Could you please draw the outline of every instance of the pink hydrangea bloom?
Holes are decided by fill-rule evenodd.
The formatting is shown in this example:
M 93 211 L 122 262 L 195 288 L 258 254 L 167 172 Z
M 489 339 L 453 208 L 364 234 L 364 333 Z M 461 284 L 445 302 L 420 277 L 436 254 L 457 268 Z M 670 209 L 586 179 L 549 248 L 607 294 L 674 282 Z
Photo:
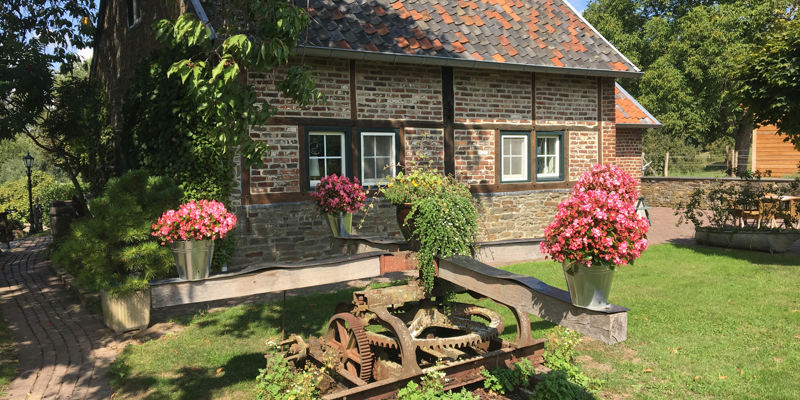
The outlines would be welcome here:
M 571 196 L 560 203 L 554 220 L 545 230 L 545 239 L 540 246 L 541 251 L 559 262 L 572 261 L 589 266 L 605 260 L 619 266 L 634 262 L 647 247 L 646 234 L 649 226 L 647 220 L 639 217 L 636 211 L 634 203 L 637 197 L 636 180 L 620 168 L 610 165 L 594 165 L 591 169 L 582 175 L 572 191 Z
M 153 226 L 151 235 L 157 237 L 163 244 L 172 242 L 176 240 L 196 240 L 224 238 L 229 231 L 235 226 L 237 221 L 236 216 L 226 210 L 222 203 L 212 200 L 202 200 L 197 203 L 193 200 L 180 206 L 178 210 L 170 210 L 164 213 Z
M 353 178 L 352 182 L 347 176 L 339 176 L 334 174 L 323 177 L 315 187 L 315 191 L 310 194 L 314 200 L 318 210 L 323 213 L 333 214 L 337 214 L 341 212 L 348 213 L 354 213 L 363 208 L 366 200 L 366 195 L 358 178 Z

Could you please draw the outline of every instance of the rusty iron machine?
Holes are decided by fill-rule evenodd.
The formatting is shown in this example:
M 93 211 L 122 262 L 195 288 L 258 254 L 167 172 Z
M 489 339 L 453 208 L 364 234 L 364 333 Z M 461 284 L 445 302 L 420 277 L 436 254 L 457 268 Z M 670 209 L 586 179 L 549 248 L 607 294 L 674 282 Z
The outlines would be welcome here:
M 525 357 L 540 371 L 545 340 L 535 340 L 531 337 L 529 314 L 534 314 L 557 323 L 570 327 L 608 343 L 624 340 L 627 322 L 626 309 L 612 305 L 603 310 L 586 310 L 570 305 L 569 295 L 534 278 L 508 273 L 466 257 L 454 257 L 438 261 L 437 284 L 431 294 L 427 294 L 418 278 L 404 285 L 355 292 L 352 303 L 338 305 L 323 337 L 311 337 L 306 341 L 295 334 L 281 344 L 289 346 L 288 358 L 297 363 L 309 361 L 330 367 L 338 381 L 339 390 L 326 395 L 323 399 L 376 399 L 385 398 L 428 371 L 439 370 L 446 374 L 445 389 L 452 389 L 483 380 L 480 369 L 509 366 Z M 441 281 L 447 281 L 458 292 L 465 292 L 477 299 L 488 298 L 508 308 L 516 319 L 516 336 L 514 342 L 499 339 L 505 328 L 503 319 L 498 312 L 472 304 L 442 302 Z

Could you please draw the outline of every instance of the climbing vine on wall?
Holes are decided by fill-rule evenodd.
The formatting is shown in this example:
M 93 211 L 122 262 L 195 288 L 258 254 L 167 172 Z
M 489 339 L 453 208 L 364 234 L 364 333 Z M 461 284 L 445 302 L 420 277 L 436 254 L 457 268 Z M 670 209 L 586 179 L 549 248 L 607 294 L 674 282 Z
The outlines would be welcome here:
M 187 89 L 179 79 L 167 77 L 166 71 L 173 62 L 186 56 L 186 52 L 174 48 L 155 52 L 141 63 L 126 95 L 125 107 L 123 111 L 125 124 L 124 132 L 120 137 L 124 167 L 128 169 L 145 168 L 155 175 L 165 175 L 174 179 L 184 192 L 184 201 L 192 200 L 212 199 L 225 203 L 229 208 L 232 185 L 233 169 L 232 152 L 222 153 L 212 134 L 214 127 L 203 119 L 201 105 L 196 103 L 196 98 L 187 95 Z M 235 247 L 235 237 L 231 235 L 216 242 L 213 265 L 219 266 L 229 261 Z

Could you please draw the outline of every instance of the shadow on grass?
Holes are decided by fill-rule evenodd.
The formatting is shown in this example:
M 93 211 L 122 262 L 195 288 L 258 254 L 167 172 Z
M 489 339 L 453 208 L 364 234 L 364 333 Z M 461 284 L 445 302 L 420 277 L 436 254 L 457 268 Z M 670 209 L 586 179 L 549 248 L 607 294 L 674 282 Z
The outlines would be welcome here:
M 700 245 L 689 245 L 682 243 L 674 243 L 675 247 L 689 250 L 693 252 L 707 256 L 722 256 L 744 261 L 757 265 L 800 266 L 800 258 L 795 254 L 785 254 L 775 253 L 773 254 L 764 252 L 733 249 L 728 249 L 720 247 Z
M 151 400 L 170 399 L 193 400 L 211 400 L 214 396 L 216 391 L 248 381 L 253 381 L 258 374 L 258 370 L 264 368 L 265 364 L 264 354 L 258 353 L 251 353 L 233 357 L 219 369 L 205 368 L 184 367 L 170 373 L 166 379 L 151 375 L 139 376 L 126 379 L 124 387 L 116 393 Z M 148 393 L 150 389 L 165 385 L 174 389 L 168 392 L 158 391 Z M 116 366 L 116 374 L 130 372 L 125 367 Z

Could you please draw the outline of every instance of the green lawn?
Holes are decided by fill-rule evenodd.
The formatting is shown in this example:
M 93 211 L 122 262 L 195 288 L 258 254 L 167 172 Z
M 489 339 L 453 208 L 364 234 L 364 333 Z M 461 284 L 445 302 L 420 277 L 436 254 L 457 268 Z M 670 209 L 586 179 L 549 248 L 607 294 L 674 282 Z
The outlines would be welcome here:
M 800 259 L 785 256 L 697 247 L 693 248 L 659 245 L 647 250 L 636 265 L 621 268 L 615 278 L 611 301 L 629 308 L 628 340 L 617 345 L 605 346 L 595 341 L 586 341 L 580 357 L 587 375 L 605 380 L 600 392 L 610 397 L 657 398 L 797 398 L 800 388 L 800 313 L 793 310 L 800 308 Z M 278 304 L 266 303 L 195 316 L 182 333 L 124 349 L 112 370 L 119 398 L 184 399 L 252 398 L 251 389 L 258 369 L 264 367 L 264 354 L 272 350 L 280 335 L 280 309 Z M 322 334 L 337 302 L 352 300 L 352 290 L 333 294 L 319 294 L 287 300 L 287 333 Z M 561 266 L 549 261 L 516 265 L 505 268 L 516 273 L 532 275 L 554 286 L 565 288 Z M 532 322 L 533 336 L 542 337 L 553 325 L 541 320 Z M 513 338 L 516 326 L 507 311 L 505 338 Z

